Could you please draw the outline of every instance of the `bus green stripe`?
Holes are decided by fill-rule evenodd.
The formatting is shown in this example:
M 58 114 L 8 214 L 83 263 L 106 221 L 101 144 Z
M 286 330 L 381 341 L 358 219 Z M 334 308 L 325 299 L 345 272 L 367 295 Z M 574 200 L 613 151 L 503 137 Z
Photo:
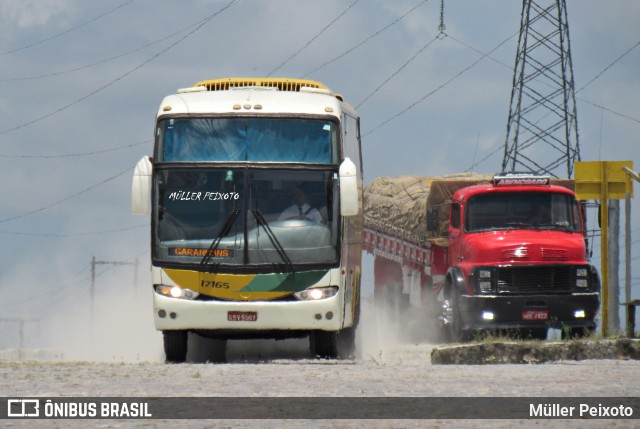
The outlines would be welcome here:
M 270 274 L 262 274 L 256 275 L 252 281 L 238 292 L 295 292 L 303 290 L 317 283 L 321 278 L 325 276 L 328 270 L 315 270 L 309 271 L 288 273 Z

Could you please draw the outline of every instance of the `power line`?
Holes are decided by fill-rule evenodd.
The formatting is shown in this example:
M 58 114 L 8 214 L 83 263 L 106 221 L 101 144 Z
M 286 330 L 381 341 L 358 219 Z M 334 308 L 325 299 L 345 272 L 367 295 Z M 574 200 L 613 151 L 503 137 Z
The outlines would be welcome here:
M 102 181 L 84 189 L 59 200 L 42 207 L 17 215 L 6 218 L 0 220 L 0 223 L 2 223 L 21 218 L 37 213 L 41 212 L 58 205 L 64 202 L 81 195 L 94 189 L 119 177 L 129 172 L 134 168 L 131 166 L 126 169 Z
M 596 103 L 588 100 L 582 97 L 577 96 L 576 99 L 613 114 L 620 117 L 639 123 L 640 123 L 640 119 L 635 118 L 615 111 L 611 109 Z M 471 45 L 450 35 L 447 35 L 450 39 L 468 48 L 473 50 L 478 53 L 484 55 L 484 53 Z M 621 56 L 615 61 L 600 72 L 597 77 L 592 79 L 588 84 L 583 86 L 580 90 L 584 89 L 584 88 L 607 70 L 620 59 L 623 57 Z M 501 61 L 489 56 L 486 57 L 500 65 L 510 70 L 513 68 Z M 623 56 L 625 55 L 638 45 L 640 43 L 639 41 L 636 45 L 623 54 Z
M 81 236 L 109 234 L 119 232 L 129 231 L 134 229 L 138 229 L 146 227 L 149 227 L 148 223 L 143 225 L 137 225 L 119 228 L 105 230 L 89 231 L 82 232 L 62 233 L 47 233 L 25 232 L 20 232 L 4 231 L 0 230 L 0 234 L 8 235 L 21 236 L 43 237 L 60 238 L 64 238 Z
M 126 145 L 99 150 L 87 152 L 70 153 L 66 154 L 50 155 L 12 155 L 0 154 L 0 158 L 17 159 L 50 159 L 59 158 L 80 157 L 100 154 L 127 149 L 133 147 L 151 143 L 151 140 L 144 141 Z
M 174 37 L 196 26 L 206 20 L 206 17 L 179 30 L 154 41 L 134 49 L 88 64 L 65 70 L 43 74 L 34 76 L 30 76 L 10 78 L 0 79 L 0 82 L 7 82 L 20 81 L 35 80 L 50 77 L 62 75 L 70 73 L 103 64 L 113 60 L 118 59 L 130 54 L 140 51 Z
M 402 15 L 379 30 L 373 33 L 355 45 L 332 59 L 327 61 L 314 69 L 308 72 L 301 76 L 303 78 L 307 77 L 307 76 L 320 70 L 326 66 L 340 59 L 363 45 L 367 42 L 386 30 L 410 14 L 420 6 L 429 0 L 422 0 L 421 2 Z
M 232 0 L 216 12 L 203 19 L 199 25 L 182 37 L 164 49 L 155 54 L 137 66 L 97 89 L 70 103 L 64 106 L 37 118 L 14 127 L 0 131 L 0 136 L 23 128 L 41 121 L 54 115 L 66 110 L 111 86 L 121 80 L 138 70 L 150 62 L 185 40 L 201 28 L 215 17 L 231 7 L 237 0 Z
M 33 312 L 38 314 L 43 312 L 48 308 L 62 301 L 68 304 L 70 303 L 69 297 L 73 294 L 80 296 L 77 288 L 71 288 L 80 284 L 87 283 L 91 280 L 91 276 L 82 276 L 86 271 L 90 271 L 91 265 L 83 265 L 83 267 L 75 274 L 67 278 L 63 285 L 53 289 L 39 290 L 33 291 L 38 294 L 18 301 L 0 303 L 0 308 L 10 308 L 22 305 L 22 304 L 31 303 L 40 298 L 55 295 L 54 297 L 47 299 L 46 303 L 36 308 L 37 311 Z M 109 266 L 99 272 L 95 273 L 96 277 L 99 277 L 114 268 Z M 137 253 L 133 258 L 134 260 L 149 252 L 148 247 L 142 251 Z
M 131 3 L 134 0 L 128 0 L 112 9 L 95 17 L 90 20 L 69 29 L 40 40 L 9 51 L 1 52 L 0 56 L 11 54 L 17 52 L 36 46 L 64 35 L 74 31 L 94 22 L 106 16 Z
M 279 65 L 266 75 L 268 77 L 272 76 L 276 71 L 280 69 L 285 65 L 291 60 L 297 56 L 330 27 L 341 18 L 356 4 L 361 0 L 356 0 L 348 6 L 340 15 L 335 18 L 328 24 L 318 33 L 313 37 L 302 47 L 295 52 L 286 59 Z
M 579 89 L 575 92 L 578 93 L 584 89 L 605 73 L 607 71 L 618 62 L 627 55 L 634 49 L 640 45 L 640 41 L 638 41 L 630 48 L 608 65 L 600 72 L 595 76 Z
M 450 39 L 458 43 L 467 48 L 472 50 L 481 55 L 486 55 L 487 58 L 496 63 L 511 71 L 514 69 L 509 65 L 497 59 L 496 59 L 482 51 L 467 43 L 449 34 L 445 35 Z M 512 37 L 519 33 L 515 32 Z
M 501 42 L 489 52 L 483 55 L 464 69 L 454 75 L 442 84 L 424 95 L 419 99 L 391 117 L 382 122 L 362 136 L 365 137 L 373 133 L 387 124 L 392 121 L 403 115 L 417 105 L 441 90 L 467 71 L 474 67 L 485 58 L 489 57 L 489 55 L 498 49 L 513 37 L 513 34 Z M 446 36 L 446 32 L 442 34 Z
M 436 36 L 426 44 L 419 49 L 414 55 L 395 71 L 385 80 L 376 88 L 371 92 L 361 101 L 356 105 L 356 109 L 357 109 L 374 95 L 387 83 L 394 77 L 410 64 L 413 60 L 425 50 L 432 45 L 435 41 L 439 39 L 439 35 Z
M 497 148 L 489 154 L 485 156 L 485 157 L 478 161 L 473 163 L 465 172 L 468 172 L 472 170 L 473 168 L 482 163 L 503 149 L 502 145 Z
M 640 119 L 632 117 L 628 115 L 617 112 L 611 109 L 591 101 L 585 99 L 585 98 L 581 97 L 577 97 L 577 99 L 588 104 L 615 115 L 623 118 L 628 119 L 637 123 L 640 123 Z

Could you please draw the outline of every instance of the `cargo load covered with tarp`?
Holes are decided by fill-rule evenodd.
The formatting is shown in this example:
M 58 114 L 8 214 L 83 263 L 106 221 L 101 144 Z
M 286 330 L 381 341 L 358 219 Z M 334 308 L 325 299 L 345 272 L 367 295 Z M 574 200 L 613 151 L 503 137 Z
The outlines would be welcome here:
M 379 177 L 373 180 L 364 190 L 364 220 L 366 228 L 423 246 L 428 242 L 441 246 L 448 246 L 447 232 L 451 199 L 456 190 L 475 185 L 492 183 L 492 174 L 461 173 L 442 176 L 411 176 Z M 550 182 L 573 190 L 573 180 L 553 179 Z

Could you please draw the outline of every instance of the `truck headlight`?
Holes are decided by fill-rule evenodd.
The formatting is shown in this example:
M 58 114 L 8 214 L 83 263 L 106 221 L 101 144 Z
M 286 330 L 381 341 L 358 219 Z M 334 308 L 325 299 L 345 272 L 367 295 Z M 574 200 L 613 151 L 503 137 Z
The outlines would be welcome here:
M 479 292 L 484 293 L 492 291 L 492 270 L 485 268 L 476 268 L 475 273 L 477 285 Z
M 331 297 L 337 294 L 338 290 L 338 286 L 331 286 L 327 287 L 315 287 L 307 289 L 297 292 L 292 295 L 299 300 L 306 301 L 320 300 Z
M 480 281 L 479 283 L 479 287 L 481 292 L 487 292 L 491 290 L 492 286 L 492 285 L 490 281 Z
M 155 291 L 160 294 L 164 296 L 180 299 L 192 300 L 198 297 L 199 293 L 186 288 L 182 288 L 178 286 L 155 285 Z
M 583 288 L 588 288 L 589 284 L 588 278 L 589 272 L 590 271 L 586 268 L 577 268 L 576 271 L 576 287 Z
M 588 280 L 585 278 L 580 278 L 576 279 L 576 286 L 582 288 L 587 288 L 588 286 Z

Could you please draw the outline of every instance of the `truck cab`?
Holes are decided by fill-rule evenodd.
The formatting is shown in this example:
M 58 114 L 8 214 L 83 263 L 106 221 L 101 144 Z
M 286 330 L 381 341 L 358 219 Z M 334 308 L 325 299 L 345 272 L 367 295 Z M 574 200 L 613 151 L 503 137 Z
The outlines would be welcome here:
M 477 330 L 508 329 L 525 331 L 529 337 L 546 338 L 548 328 L 562 329 L 563 335 L 578 336 L 592 332 L 595 328 L 595 317 L 599 307 L 599 279 L 595 268 L 588 262 L 584 214 L 572 190 L 562 186 L 552 185 L 548 177 L 524 175 L 497 175 L 491 183 L 466 187 L 456 191 L 452 197 L 449 224 L 448 271 L 443 292 L 443 319 L 453 339 L 464 339 Z

